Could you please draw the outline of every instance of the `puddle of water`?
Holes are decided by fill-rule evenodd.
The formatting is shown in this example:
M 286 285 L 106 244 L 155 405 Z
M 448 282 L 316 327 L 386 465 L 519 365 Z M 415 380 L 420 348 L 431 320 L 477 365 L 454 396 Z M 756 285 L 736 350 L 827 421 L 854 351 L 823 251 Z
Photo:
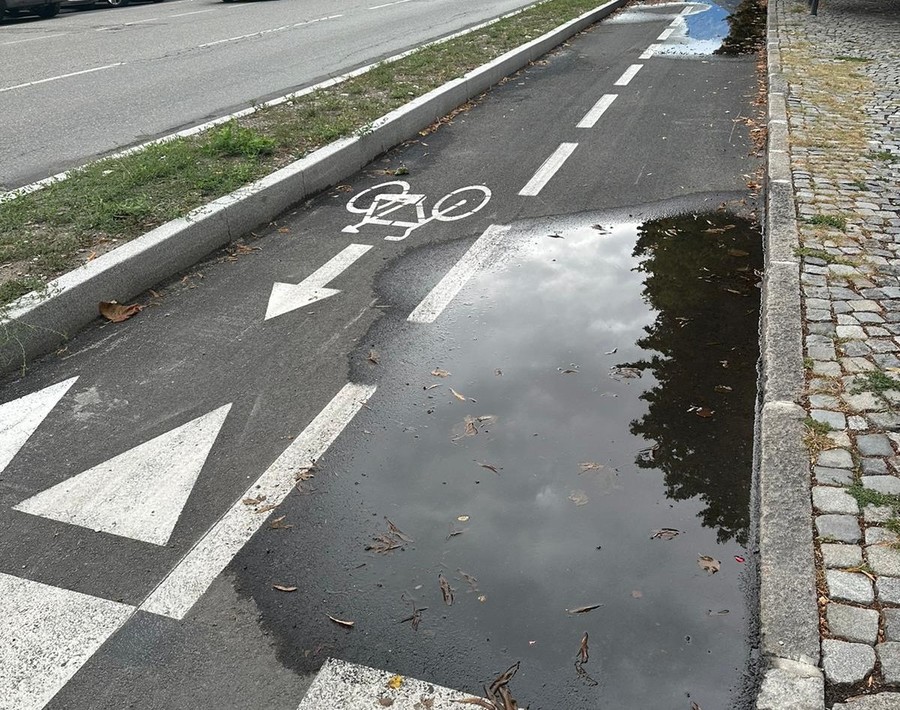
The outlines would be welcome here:
M 300 631 L 273 626 L 297 666 L 318 663 L 328 654 L 474 692 L 514 662 L 522 666 L 511 687 L 522 707 L 566 709 L 629 708 L 750 707 L 754 561 L 747 549 L 756 381 L 758 298 L 754 269 L 761 265 L 760 234 L 750 223 L 725 213 L 628 224 L 572 227 L 551 238 L 536 231 L 501 267 L 474 280 L 440 321 L 439 350 L 417 338 L 434 339 L 436 330 L 406 329 L 413 341 L 379 344 L 380 365 L 359 364 L 379 378 L 380 392 L 356 422 L 367 441 L 330 459 L 339 462 L 324 494 L 292 518 L 294 542 L 324 538 L 326 550 L 311 553 L 307 575 L 298 574 L 295 556 L 267 546 L 267 563 L 279 579 L 305 577 L 303 593 L 275 600 L 262 579 L 259 604 L 291 604 L 290 617 L 306 619 Z M 385 554 L 362 549 L 389 531 L 385 516 L 416 542 L 390 537 L 401 548 Z M 333 627 L 326 613 L 358 622 L 352 634 Z M 589 659 L 578 672 L 575 663 L 585 631 L 589 637 Z M 439 574 L 455 589 L 452 607 L 443 602 Z M 721 569 L 714 575 L 702 570 L 699 555 L 709 555 Z M 424 606 L 417 630 L 405 619 Z M 566 611 L 596 603 L 600 607 L 581 615 Z M 445 378 L 430 375 L 437 366 L 453 374 Z

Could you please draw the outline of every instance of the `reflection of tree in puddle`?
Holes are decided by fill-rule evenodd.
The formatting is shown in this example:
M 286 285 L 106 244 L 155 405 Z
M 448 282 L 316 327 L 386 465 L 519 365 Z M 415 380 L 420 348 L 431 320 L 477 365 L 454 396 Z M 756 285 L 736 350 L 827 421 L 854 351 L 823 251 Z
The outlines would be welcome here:
M 730 28 L 730 32 L 719 49 L 714 54 L 728 55 L 751 54 L 762 48 L 764 44 L 766 24 L 766 7 L 757 0 L 743 0 L 734 12 L 727 18 Z
M 761 241 L 758 229 L 746 220 L 722 213 L 668 218 L 647 222 L 639 228 L 634 255 L 639 261 L 636 271 L 645 273 L 643 296 L 658 315 L 637 344 L 653 354 L 646 359 L 626 365 L 652 373 L 658 383 L 640 396 L 650 404 L 646 416 L 631 423 L 631 432 L 656 444 L 636 461 L 638 467 L 659 469 L 664 473 L 668 497 L 677 501 L 700 497 L 708 507 L 701 513 L 704 526 L 717 528 L 720 543 L 733 538 L 745 545 L 748 530 L 756 376 L 759 296 L 754 269 L 761 264 Z

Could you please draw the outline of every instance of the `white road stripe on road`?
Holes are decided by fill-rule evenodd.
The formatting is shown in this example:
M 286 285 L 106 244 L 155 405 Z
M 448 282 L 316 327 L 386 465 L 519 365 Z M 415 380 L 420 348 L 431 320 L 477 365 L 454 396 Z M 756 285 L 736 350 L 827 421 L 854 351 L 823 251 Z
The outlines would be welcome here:
M 491 225 L 485 231 L 473 244 L 463 256 L 409 315 L 407 321 L 417 323 L 433 323 L 475 273 L 487 262 L 509 230 L 509 226 Z
M 433 710 L 449 710 L 458 709 L 462 700 L 471 696 L 467 694 L 410 677 L 404 677 L 399 687 L 395 689 L 388 682 L 396 674 L 336 659 L 330 657 L 323 665 L 299 706 L 298 710 L 367 710 L 387 704 L 381 699 L 388 698 L 392 707 L 402 710 L 427 707 Z
M 183 17 L 186 16 L 211 12 L 215 11 L 212 9 L 207 9 L 203 10 L 193 11 L 190 12 L 168 15 L 167 18 Z
M 261 36 L 294 28 L 298 28 L 304 26 L 333 19 L 337 19 L 344 16 L 341 14 L 324 17 L 300 22 L 289 25 L 285 25 L 248 34 L 224 39 L 198 45 L 198 48 L 205 48 L 222 44 Z
M 667 28 L 661 32 L 657 39 L 659 41 L 665 41 L 670 37 L 674 30 L 673 28 Z
M 368 10 L 374 10 L 395 5 L 406 3 L 412 0 L 394 0 L 396 1 L 369 7 Z
M 681 15 L 684 16 L 691 14 L 693 11 L 693 6 L 689 5 L 682 10 Z
M 635 64 L 630 66 L 614 84 L 616 86 L 627 86 L 637 73 L 642 69 L 643 65 L 639 64 Z
M 18 452 L 51 411 L 77 380 L 77 376 L 0 405 L 0 475 Z
M 59 80 L 100 71 L 120 66 L 124 64 L 122 61 L 116 63 L 102 66 L 47 78 L 0 89 L 0 93 L 2 93 L 46 83 Z
M 554 152 L 538 169 L 534 175 L 518 194 L 521 196 L 537 196 L 543 188 L 571 155 L 577 147 L 578 143 L 562 143 Z
M 65 36 L 70 33 L 57 33 L 23 39 L 0 43 L 0 46 L 6 46 L 19 44 L 23 43 L 43 40 L 63 36 Z
M 134 610 L 132 606 L 0 573 L 0 658 L 0 710 L 41 710 L 102 644 L 126 622 Z
M 14 506 L 14 510 L 90 529 L 162 546 L 167 544 L 231 407 L 230 403 L 194 419 L 49 488 Z
M 271 508 L 266 512 L 257 512 L 254 507 L 242 503 L 242 499 L 265 497 L 266 507 L 279 505 L 295 487 L 295 473 L 319 460 L 376 390 L 374 385 L 347 383 L 287 448 L 198 542 L 141 605 L 141 610 L 181 620 L 246 543 L 271 515 Z
M 611 94 L 606 94 L 593 106 L 577 125 L 578 128 L 592 128 L 603 114 L 610 106 L 617 97 L 617 95 Z
M 639 57 L 639 59 L 645 60 L 653 57 L 655 53 L 658 49 L 660 45 L 656 44 L 651 44 Z

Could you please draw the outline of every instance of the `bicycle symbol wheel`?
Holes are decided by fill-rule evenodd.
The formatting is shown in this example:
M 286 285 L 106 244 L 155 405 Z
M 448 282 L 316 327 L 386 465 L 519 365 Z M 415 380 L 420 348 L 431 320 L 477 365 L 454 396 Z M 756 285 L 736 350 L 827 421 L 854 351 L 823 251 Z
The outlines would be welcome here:
M 383 194 L 398 197 L 408 194 L 410 189 L 410 185 L 403 181 L 390 181 L 362 190 L 347 202 L 346 208 L 349 212 L 363 214 L 369 211 L 379 195 Z M 392 189 L 385 189 L 391 186 L 399 186 L 400 190 Z M 369 200 L 365 201 L 362 198 L 373 193 Z
M 439 221 L 453 221 L 465 218 L 477 212 L 485 206 L 491 198 L 492 194 L 488 187 L 473 185 L 454 190 L 436 202 L 432 209 L 432 216 Z

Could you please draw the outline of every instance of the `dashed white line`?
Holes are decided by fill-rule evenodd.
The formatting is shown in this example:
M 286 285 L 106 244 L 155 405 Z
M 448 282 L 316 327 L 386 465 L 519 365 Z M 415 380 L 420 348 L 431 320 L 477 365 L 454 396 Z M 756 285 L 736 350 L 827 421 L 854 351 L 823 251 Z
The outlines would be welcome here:
M 271 515 L 271 506 L 278 506 L 295 487 L 295 474 L 306 466 L 310 466 L 322 456 L 377 389 L 374 385 L 347 383 L 287 448 L 198 542 L 141 605 L 141 610 L 181 620 L 246 543 Z M 267 512 L 257 512 L 255 507 L 241 503 L 246 498 L 260 498 L 265 495 Z
M 25 88 L 64 79 L 96 72 L 120 66 L 124 64 L 122 61 L 116 63 L 70 73 L 47 78 L 8 87 L 0 88 L 0 93 L 3 93 L 19 89 Z
M 617 97 L 615 94 L 606 94 L 594 105 L 576 126 L 578 128 L 592 128 Z
M 19 44 L 29 42 L 38 41 L 61 36 L 67 35 L 69 33 L 55 33 L 51 34 L 23 39 L 0 43 L 0 46 L 7 46 Z
M 614 84 L 616 86 L 627 86 L 630 82 L 643 67 L 641 64 L 635 64 L 630 66 Z
M 342 17 L 342 14 L 329 16 L 300 22 L 289 25 L 285 25 L 239 36 L 222 39 L 211 42 L 198 45 L 198 48 L 205 48 L 239 40 L 263 36 L 269 34 L 312 24 Z
M 639 57 L 639 59 L 645 60 L 653 57 L 655 53 L 658 49 L 660 45 L 656 44 L 651 44 Z
M 406 3 L 412 0 L 394 0 L 396 1 L 369 7 L 368 10 L 374 10 L 395 5 Z
M 675 29 L 670 27 L 671 28 L 667 28 L 661 32 L 657 39 L 659 41 L 664 41 L 668 39 L 671 35 Z
M 201 10 L 183 13 L 180 13 L 167 16 L 169 18 L 181 17 L 186 16 L 205 13 L 215 11 L 212 9 L 204 9 L 206 10 Z
M 680 14 L 684 16 L 691 14 L 693 11 L 693 7 L 694 6 L 690 5 L 686 7 L 685 7 Z
M 157 21 L 158 21 L 162 18 L 154 17 L 115 25 L 97 28 L 96 31 L 108 31 L 117 30 L 124 27 L 129 27 L 134 25 Z
M 522 196 L 537 196 L 543 188 L 571 155 L 577 147 L 578 143 L 562 143 L 554 152 L 540 167 L 534 175 L 518 194 Z
M 483 267 L 509 230 L 509 226 L 490 225 L 461 258 L 411 313 L 406 320 L 417 323 L 433 323 L 446 307 L 478 270 Z

